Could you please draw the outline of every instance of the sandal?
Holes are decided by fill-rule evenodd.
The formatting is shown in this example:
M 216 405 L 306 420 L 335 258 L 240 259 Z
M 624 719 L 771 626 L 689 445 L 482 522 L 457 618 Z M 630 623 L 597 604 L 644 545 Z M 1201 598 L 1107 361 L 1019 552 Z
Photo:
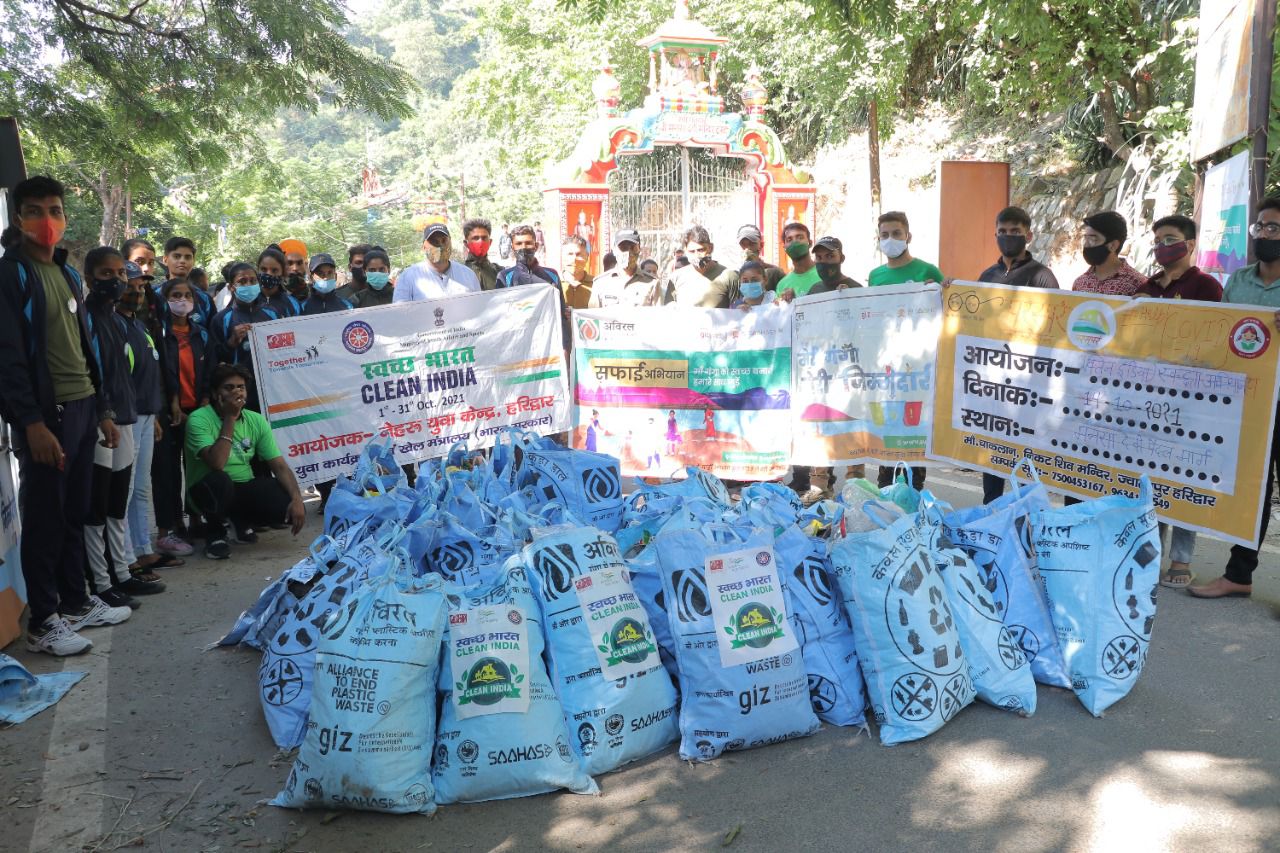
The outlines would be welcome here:
M 141 570 L 174 568 L 184 566 L 186 562 L 178 557 L 167 555 L 157 555 L 157 559 L 152 562 L 139 567 Z
M 144 567 L 137 569 L 130 569 L 130 575 L 134 578 L 145 583 L 152 584 L 162 581 L 161 577 L 150 570 L 151 567 Z
M 1178 568 L 1170 567 L 1167 571 L 1161 574 L 1159 584 L 1162 587 L 1177 589 L 1185 589 L 1194 581 L 1194 577 L 1189 568 Z

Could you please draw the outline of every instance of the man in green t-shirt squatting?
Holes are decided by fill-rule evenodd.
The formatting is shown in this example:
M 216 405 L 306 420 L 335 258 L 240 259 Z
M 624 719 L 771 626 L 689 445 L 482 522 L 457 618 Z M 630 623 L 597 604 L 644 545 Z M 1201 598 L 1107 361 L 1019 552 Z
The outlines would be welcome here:
M 887 263 L 872 270 L 867 278 L 869 286 L 875 286 L 930 282 L 943 283 L 945 278 L 939 268 L 910 254 L 909 247 L 912 237 L 906 213 L 891 210 L 881 215 L 878 220 L 879 248 L 887 259 Z M 889 466 L 880 466 L 877 479 L 878 485 L 882 488 L 893 482 L 893 468 Z M 921 466 L 911 467 L 913 488 L 922 489 L 925 481 L 925 468 Z
M 225 522 L 232 521 L 236 542 L 250 545 L 258 540 L 253 526 L 288 523 L 296 537 L 305 523 L 304 505 L 294 474 L 279 451 L 269 424 L 262 415 L 247 408 L 249 373 L 240 365 L 221 364 L 213 372 L 210 404 L 193 411 L 187 420 L 185 450 L 189 500 L 206 517 L 206 558 L 225 559 L 231 555 Z M 252 464 L 255 459 L 265 463 L 270 474 L 255 474 Z

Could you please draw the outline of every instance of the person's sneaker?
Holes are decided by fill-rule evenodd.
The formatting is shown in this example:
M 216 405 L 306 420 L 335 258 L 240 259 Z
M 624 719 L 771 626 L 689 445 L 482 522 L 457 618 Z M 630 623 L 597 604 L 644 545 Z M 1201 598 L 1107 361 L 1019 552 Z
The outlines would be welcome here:
M 156 550 L 160 553 L 172 556 L 187 556 L 192 554 L 194 550 L 191 545 L 179 537 L 171 531 L 159 539 L 156 544 Z
M 57 656 L 70 656 L 84 653 L 92 648 L 92 642 L 73 631 L 64 618 L 55 614 L 46 619 L 39 631 L 29 630 L 27 634 L 27 650 Z
M 234 526 L 234 542 L 241 544 L 256 544 L 258 541 L 258 533 L 250 526 L 246 526 L 242 528 L 238 526 Z
M 205 558 L 215 560 L 223 560 L 229 558 L 231 551 L 229 544 L 225 538 L 218 538 L 207 541 L 204 551 Z
M 126 607 L 132 609 L 136 609 L 140 606 L 141 602 L 134 598 L 122 589 L 123 584 L 112 587 L 100 593 L 99 598 L 109 607 Z
M 128 620 L 133 612 L 127 607 L 116 607 L 108 606 L 98 595 L 92 595 L 79 612 L 65 614 L 64 617 L 71 630 L 76 631 L 86 628 L 120 624 Z
M 160 593 L 165 590 L 165 583 L 161 580 L 147 580 L 136 574 L 132 574 L 127 579 L 117 584 L 117 588 L 130 595 L 147 595 Z

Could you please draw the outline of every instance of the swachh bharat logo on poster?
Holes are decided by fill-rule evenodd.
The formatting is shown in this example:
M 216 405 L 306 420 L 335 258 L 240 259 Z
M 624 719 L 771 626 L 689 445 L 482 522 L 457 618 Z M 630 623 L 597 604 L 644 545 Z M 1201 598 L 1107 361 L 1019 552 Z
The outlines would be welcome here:
M 796 649 L 796 638 L 785 630 L 787 616 L 775 559 L 770 548 L 748 548 L 707 560 L 707 582 L 711 592 L 713 619 L 727 637 L 720 637 L 719 650 L 722 665 L 726 667 L 755 661 Z

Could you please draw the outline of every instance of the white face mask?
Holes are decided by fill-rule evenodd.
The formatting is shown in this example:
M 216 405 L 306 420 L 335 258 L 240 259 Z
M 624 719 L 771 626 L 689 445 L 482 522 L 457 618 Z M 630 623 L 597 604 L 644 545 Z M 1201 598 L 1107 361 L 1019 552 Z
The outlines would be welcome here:
M 907 249 L 908 243 L 904 240 L 889 238 L 882 238 L 879 243 L 880 248 L 884 255 L 891 259 L 895 259 L 901 256 Z

